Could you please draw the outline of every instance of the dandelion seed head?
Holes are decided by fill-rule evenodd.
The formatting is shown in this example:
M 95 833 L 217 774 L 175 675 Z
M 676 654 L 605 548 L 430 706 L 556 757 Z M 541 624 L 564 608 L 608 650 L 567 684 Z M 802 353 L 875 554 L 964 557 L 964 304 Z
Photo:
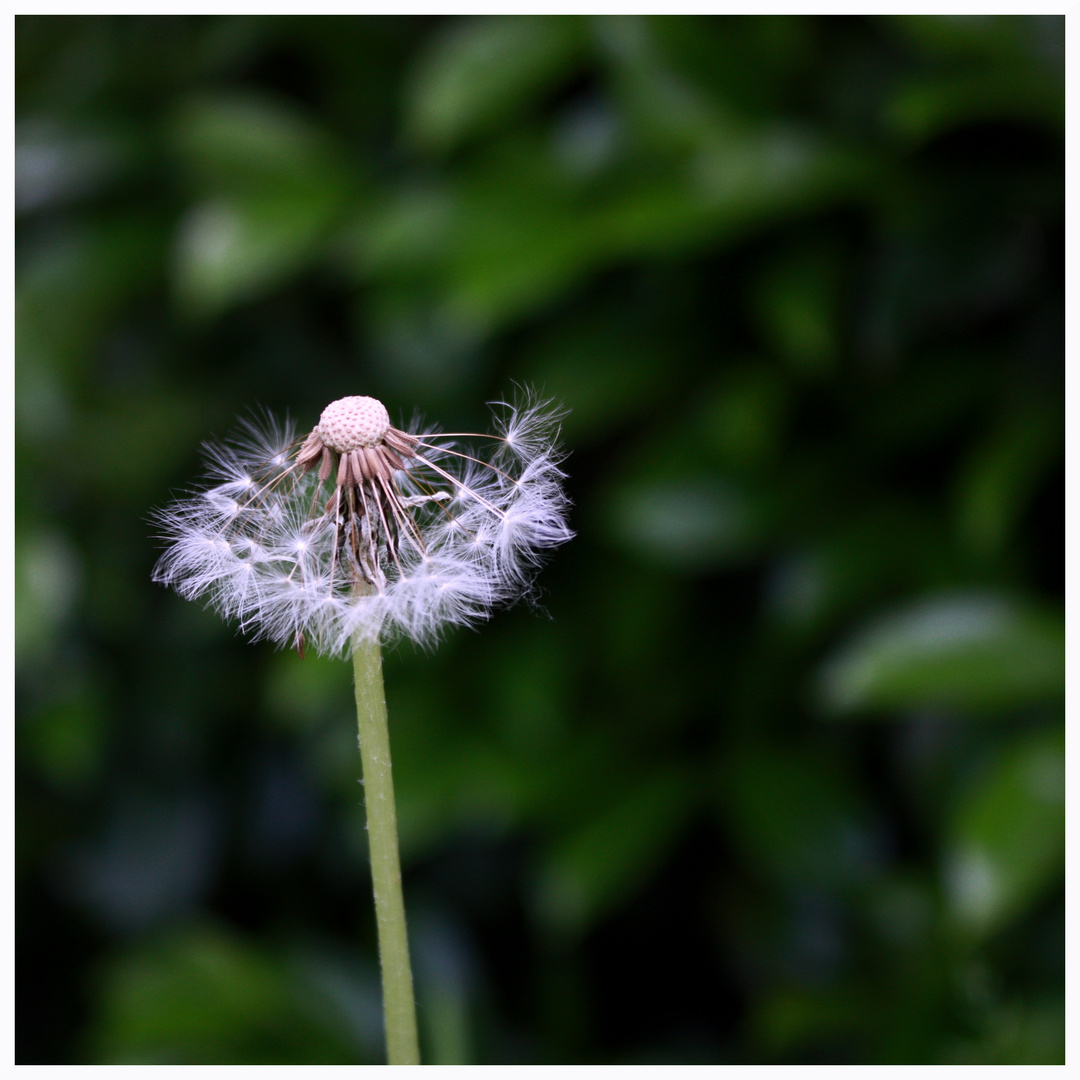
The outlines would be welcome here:
M 376 399 L 364 396 L 351 396 L 337 400 L 326 407 L 323 411 L 316 429 L 325 445 L 335 452 L 344 453 L 367 447 L 374 447 L 380 443 L 390 427 L 389 414 L 384 405 Z
M 470 625 L 488 616 L 494 606 L 522 597 L 546 552 L 571 538 L 557 440 L 560 411 L 526 392 L 517 404 L 501 406 L 494 435 L 446 435 L 413 422 L 408 432 L 391 426 L 386 408 L 372 397 L 353 396 L 329 404 L 305 440 L 267 414 L 247 423 L 231 444 L 207 447 L 210 468 L 206 486 L 154 515 L 167 544 L 153 575 L 189 599 L 202 598 L 249 634 L 285 645 L 303 641 L 322 654 L 349 653 L 360 639 L 407 637 L 426 645 L 434 642 L 452 625 Z

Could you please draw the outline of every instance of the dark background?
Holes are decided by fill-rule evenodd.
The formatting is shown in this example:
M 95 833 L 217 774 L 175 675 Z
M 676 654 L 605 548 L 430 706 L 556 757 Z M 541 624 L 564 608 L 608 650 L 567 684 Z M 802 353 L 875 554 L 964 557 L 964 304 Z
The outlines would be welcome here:
M 1064 1062 L 1063 257 L 1064 18 L 215 17 L 20 17 L 17 21 L 17 1050 L 19 1062 L 378 1062 L 384 1053 L 349 665 L 247 643 L 213 615 L 149 581 L 157 550 L 147 516 L 200 475 L 199 445 L 260 405 L 310 426 L 332 398 L 373 393 L 402 421 L 417 409 L 454 430 L 486 427 L 485 403 L 528 381 L 564 402 L 575 538 L 543 572 L 543 612 L 517 607 L 427 653 L 405 643 L 387 655 L 387 682 L 422 1038 L 428 1062 Z

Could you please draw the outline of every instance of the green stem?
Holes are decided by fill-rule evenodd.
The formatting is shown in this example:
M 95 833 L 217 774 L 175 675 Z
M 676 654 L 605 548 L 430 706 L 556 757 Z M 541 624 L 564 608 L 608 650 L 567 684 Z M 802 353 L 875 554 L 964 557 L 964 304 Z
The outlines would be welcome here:
M 387 716 L 379 640 L 357 639 L 353 656 L 355 689 L 377 927 L 382 980 L 388 1064 L 420 1064 L 420 1059 L 402 888 Z

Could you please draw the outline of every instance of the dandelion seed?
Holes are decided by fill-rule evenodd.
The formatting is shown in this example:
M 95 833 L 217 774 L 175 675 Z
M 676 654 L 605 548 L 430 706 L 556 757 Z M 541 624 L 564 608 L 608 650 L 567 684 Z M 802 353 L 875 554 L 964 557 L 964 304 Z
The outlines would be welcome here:
M 326 406 L 313 430 L 301 441 L 290 425 L 249 422 L 229 445 L 209 447 L 209 485 L 155 515 L 167 545 L 153 576 L 189 599 L 201 598 L 254 636 L 327 654 L 349 654 L 358 640 L 384 640 L 402 636 L 430 644 L 449 626 L 472 624 L 525 592 L 545 553 L 570 538 L 558 440 L 559 410 L 529 394 L 516 403 L 497 403 L 495 434 L 473 436 L 394 428 L 384 405 L 371 397 L 345 397 Z

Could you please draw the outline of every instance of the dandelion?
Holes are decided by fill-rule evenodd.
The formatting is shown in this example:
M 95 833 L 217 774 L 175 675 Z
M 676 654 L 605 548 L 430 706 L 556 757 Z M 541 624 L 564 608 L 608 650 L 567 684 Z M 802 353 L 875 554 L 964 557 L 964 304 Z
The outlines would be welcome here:
M 504 409 L 493 435 L 481 437 L 403 431 L 392 426 L 385 406 L 371 397 L 346 397 L 327 405 L 314 429 L 301 443 L 290 424 L 249 423 L 233 443 L 209 448 L 210 486 L 156 515 L 169 546 L 154 571 L 155 580 L 174 586 L 185 599 L 201 598 L 255 637 L 337 655 L 351 652 L 359 639 L 406 637 L 429 645 L 449 626 L 474 624 L 497 606 L 525 593 L 544 552 L 569 539 L 557 437 L 559 412 L 533 396 Z
M 186 599 L 202 599 L 254 637 L 332 655 L 352 655 L 354 670 L 390 1064 L 419 1062 L 400 872 L 380 643 L 402 637 L 430 645 L 450 626 L 475 624 L 497 606 L 526 595 L 545 553 L 571 538 L 557 438 L 561 412 L 528 392 L 513 403 L 496 403 L 495 432 L 483 436 L 394 428 L 384 405 L 372 397 L 349 396 L 329 404 L 306 439 L 268 415 L 248 423 L 230 443 L 208 447 L 208 485 L 155 515 L 167 546 L 154 571 L 154 580 L 173 586 Z

